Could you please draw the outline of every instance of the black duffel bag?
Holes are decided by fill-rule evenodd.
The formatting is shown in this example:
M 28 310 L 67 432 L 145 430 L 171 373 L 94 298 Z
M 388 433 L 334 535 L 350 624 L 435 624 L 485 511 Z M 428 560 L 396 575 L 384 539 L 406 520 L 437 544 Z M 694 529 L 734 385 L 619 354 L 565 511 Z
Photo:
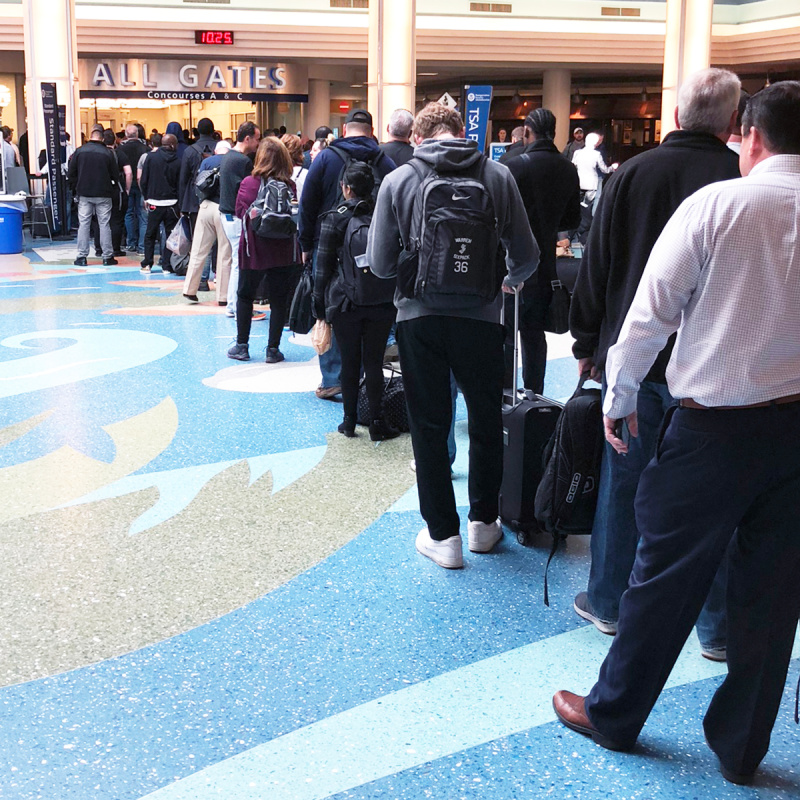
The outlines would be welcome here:
M 402 374 L 391 365 L 384 365 L 384 388 L 381 408 L 383 417 L 388 424 L 402 432 L 410 431 Z M 367 426 L 372 422 L 370 412 L 365 382 L 363 377 L 359 385 L 357 413 L 357 424 Z

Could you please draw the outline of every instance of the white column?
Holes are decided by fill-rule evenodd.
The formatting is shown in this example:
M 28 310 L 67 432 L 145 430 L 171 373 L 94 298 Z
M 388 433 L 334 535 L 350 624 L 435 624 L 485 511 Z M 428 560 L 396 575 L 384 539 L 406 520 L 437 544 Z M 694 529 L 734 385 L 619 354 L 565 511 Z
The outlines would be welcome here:
M 330 126 L 331 117 L 330 106 L 330 81 L 326 79 L 309 79 L 309 100 L 304 115 L 303 131 L 307 136 L 311 137 L 316 129 L 323 125 Z
M 381 140 L 385 139 L 386 126 L 393 110 L 400 108 L 409 109 L 413 115 L 415 108 L 416 64 L 416 39 L 415 34 L 416 0 L 371 0 L 370 11 L 368 72 L 368 106 L 373 118 L 375 133 Z
M 66 106 L 66 129 L 76 147 L 81 143 L 80 130 L 78 68 L 74 0 L 23 0 L 23 17 L 29 144 L 32 165 L 38 164 L 38 154 L 45 146 L 45 134 L 41 94 L 41 83 L 56 83 L 58 104 Z
M 542 103 L 543 107 L 549 109 L 556 116 L 556 130 L 555 143 L 560 151 L 566 146 L 569 138 L 570 121 L 571 71 L 564 69 L 544 70 L 543 77 L 543 92 Z
M 667 0 L 667 11 L 663 75 L 661 133 L 662 138 L 675 128 L 674 111 L 677 104 L 678 91 L 685 78 L 692 73 L 710 66 L 710 56 L 713 4 L 713 0 Z

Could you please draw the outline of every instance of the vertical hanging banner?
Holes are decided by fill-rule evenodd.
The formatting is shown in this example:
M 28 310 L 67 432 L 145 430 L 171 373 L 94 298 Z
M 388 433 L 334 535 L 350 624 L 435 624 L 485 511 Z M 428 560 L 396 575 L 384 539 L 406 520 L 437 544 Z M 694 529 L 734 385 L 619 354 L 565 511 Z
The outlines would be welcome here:
M 48 165 L 48 181 L 53 219 L 53 227 L 56 231 L 60 231 L 62 226 L 62 217 L 60 213 L 63 203 L 60 178 L 61 167 L 60 148 L 60 139 L 56 87 L 56 83 L 41 83 L 41 90 L 45 131 L 45 148 Z
M 478 148 L 481 152 L 485 150 L 493 87 L 485 85 L 477 86 L 467 84 L 464 88 L 464 117 L 466 132 L 466 138 L 477 142 Z
M 67 145 L 66 122 L 66 105 L 58 105 L 59 145 L 59 153 L 60 167 L 58 172 L 59 184 L 59 217 L 64 223 L 65 229 L 68 216 L 66 207 L 67 199 L 67 182 L 66 178 L 67 168 Z M 70 233 L 66 230 L 62 230 L 61 233 Z

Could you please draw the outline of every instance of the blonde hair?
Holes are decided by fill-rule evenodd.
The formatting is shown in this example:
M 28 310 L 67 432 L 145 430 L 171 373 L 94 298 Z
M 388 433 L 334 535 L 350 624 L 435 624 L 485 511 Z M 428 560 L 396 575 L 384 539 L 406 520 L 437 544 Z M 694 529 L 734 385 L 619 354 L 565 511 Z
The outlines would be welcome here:
M 273 136 L 269 136 L 262 139 L 256 152 L 254 168 L 252 173 L 253 177 L 265 179 L 271 178 L 286 182 L 291 180 L 293 169 L 291 157 L 287 148 L 279 139 Z
M 414 121 L 413 130 L 414 135 L 422 139 L 429 139 L 441 134 L 451 134 L 458 137 L 464 129 L 463 119 L 459 113 L 438 102 L 431 102 L 426 105 L 417 115 Z
M 303 147 L 300 138 L 296 135 L 285 133 L 279 140 L 285 145 L 294 164 L 302 164 L 304 155 Z

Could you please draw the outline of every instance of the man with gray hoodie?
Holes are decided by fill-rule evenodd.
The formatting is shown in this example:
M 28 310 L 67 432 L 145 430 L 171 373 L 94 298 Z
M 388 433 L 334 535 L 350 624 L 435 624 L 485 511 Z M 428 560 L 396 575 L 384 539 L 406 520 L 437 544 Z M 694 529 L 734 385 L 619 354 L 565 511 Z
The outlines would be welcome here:
M 455 569 L 463 567 L 460 526 L 451 479 L 447 441 L 452 415 L 450 376 L 451 370 L 464 396 L 469 412 L 469 550 L 487 554 L 503 536 L 497 512 L 503 465 L 502 417 L 504 328 L 500 325 L 502 302 L 498 286 L 497 239 L 507 249 L 502 290 L 511 293 L 536 271 L 539 253 L 517 185 L 508 169 L 485 158 L 472 140 L 467 140 L 461 115 L 438 103 L 430 103 L 415 117 L 413 133 L 417 146 L 412 160 L 383 178 L 370 231 L 367 255 L 371 270 L 381 278 L 400 277 L 394 303 L 398 307 L 397 332 L 415 458 L 420 508 L 426 524 L 416 538 L 416 550 L 444 568 Z M 428 220 L 418 218 L 430 207 L 421 201 L 432 181 L 448 177 L 468 179 L 466 183 L 440 184 L 442 202 L 451 202 L 451 231 L 458 230 L 440 271 L 442 292 L 430 291 L 430 285 L 405 286 L 406 264 L 426 261 L 425 235 L 416 238 Z M 490 219 L 483 237 L 475 219 Z M 462 200 L 466 209 L 461 219 L 457 210 Z M 484 211 L 472 217 L 478 204 Z M 477 242 L 494 243 L 482 248 Z

